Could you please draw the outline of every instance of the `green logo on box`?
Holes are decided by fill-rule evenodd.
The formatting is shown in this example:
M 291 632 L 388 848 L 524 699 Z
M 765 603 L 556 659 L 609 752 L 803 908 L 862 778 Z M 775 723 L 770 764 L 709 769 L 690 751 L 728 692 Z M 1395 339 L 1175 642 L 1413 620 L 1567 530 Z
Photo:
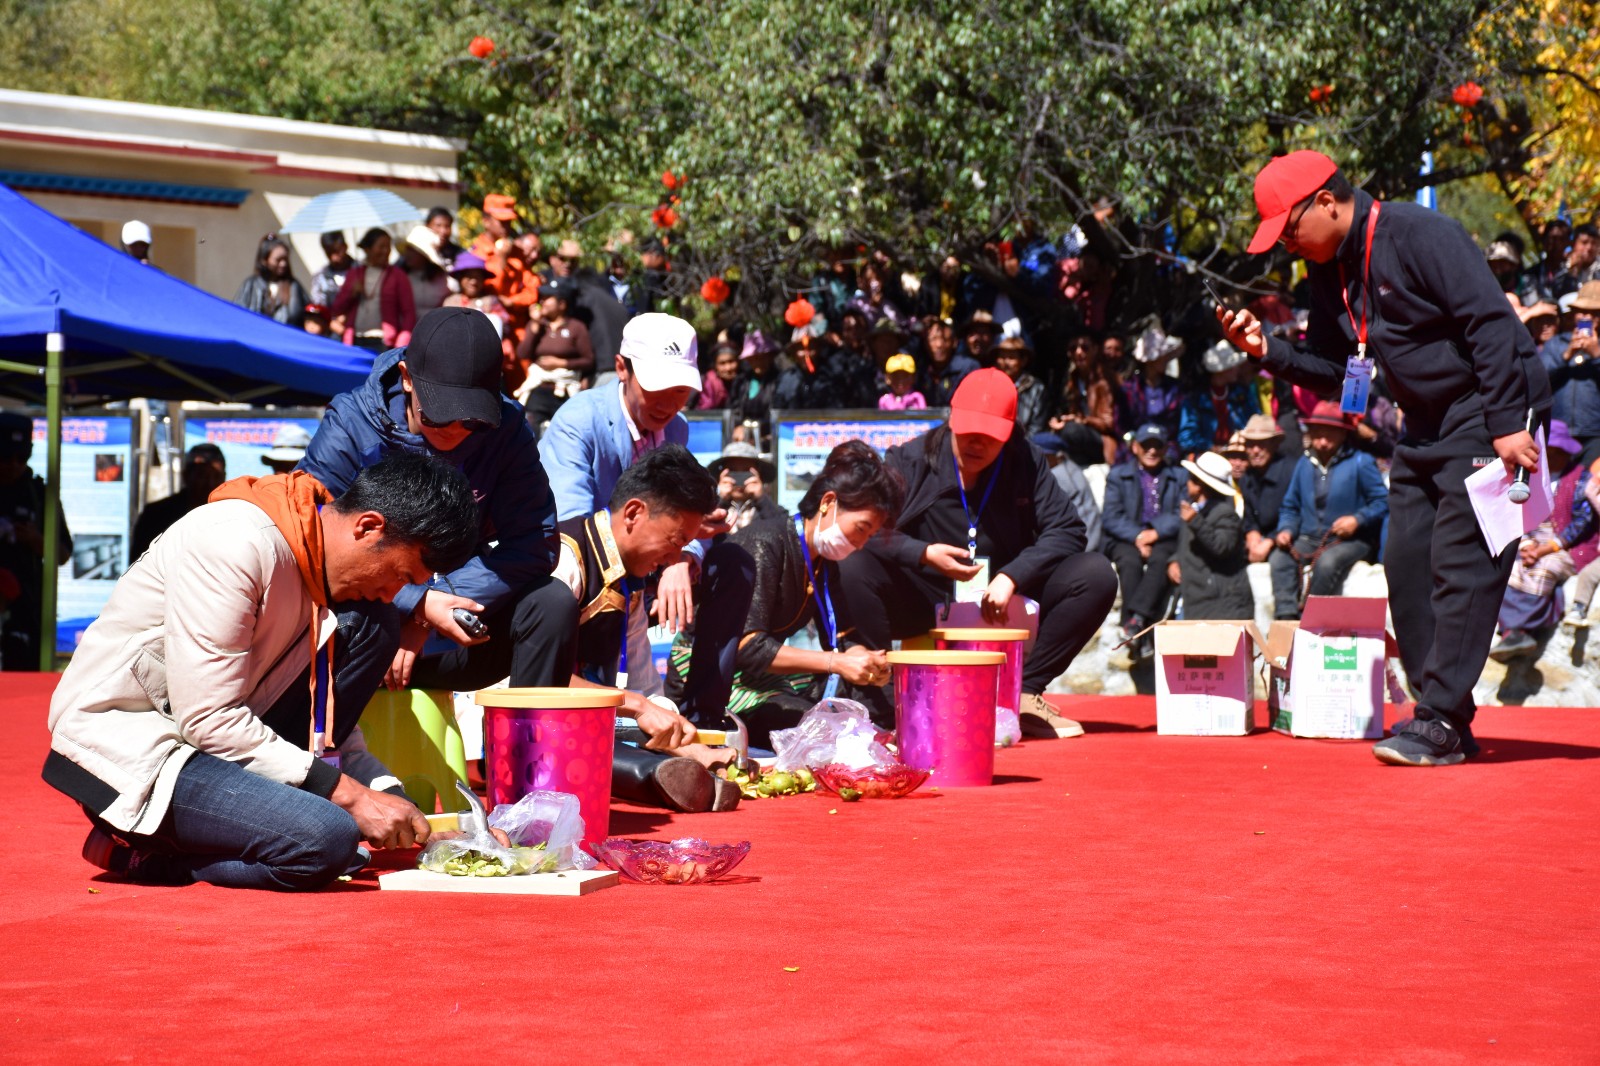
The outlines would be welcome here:
M 1356 650 L 1352 647 L 1347 649 L 1333 647 L 1325 644 L 1323 649 L 1324 653 L 1324 668 L 1331 670 L 1349 670 L 1353 671 L 1358 669 Z

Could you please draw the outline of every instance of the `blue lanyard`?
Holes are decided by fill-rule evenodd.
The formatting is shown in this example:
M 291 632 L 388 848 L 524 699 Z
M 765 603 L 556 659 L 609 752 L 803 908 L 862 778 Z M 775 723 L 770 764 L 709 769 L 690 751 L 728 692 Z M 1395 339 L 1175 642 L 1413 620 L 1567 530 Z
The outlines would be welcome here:
M 802 515 L 796 514 L 793 519 L 802 548 L 807 573 L 815 585 L 819 607 L 819 622 L 822 627 L 826 650 L 837 651 L 836 618 L 826 583 L 825 573 L 814 568 L 805 533 Z M 840 679 L 838 674 L 830 674 L 825 687 L 824 698 L 835 698 Z
M 990 479 L 975 513 L 970 509 L 961 476 L 960 468 L 952 449 L 952 462 L 955 470 L 958 489 L 963 509 L 968 521 L 968 541 L 969 563 L 976 558 L 977 552 L 976 538 L 978 530 L 977 524 L 997 482 L 1002 457 L 997 457 Z

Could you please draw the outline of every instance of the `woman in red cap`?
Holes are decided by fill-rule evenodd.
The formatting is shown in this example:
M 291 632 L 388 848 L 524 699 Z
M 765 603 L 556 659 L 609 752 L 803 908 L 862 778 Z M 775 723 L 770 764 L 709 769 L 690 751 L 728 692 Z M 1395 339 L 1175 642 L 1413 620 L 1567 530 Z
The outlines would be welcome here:
M 906 501 L 895 529 L 879 535 L 841 564 L 840 586 L 863 645 L 888 650 L 892 640 L 924 633 L 935 625 L 935 608 L 957 597 L 978 600 L 987 624 L 1004 625 L 1017 594 L 1039 602 L 1038 638 L 1023 667 L 1021 722 L 1024 735 L 1050 738 L 1082 735 L 1082 726 L 1054 712 L 1041 695 L 1096 633 L 1115 599 L 1118 582 L 1107 558 L 1087 551 L 1085 525 L 1059 487 L 1043 457 L 1016 425 L 1017 388 L 1003 372 L 990 368 L 971 372 L 953 393 L 949 423 L 887 451 L 886 463 L 906 480 Z M 893 717 L 887 690 L 868 690 L 865 694 L 880 722 Z M 971 594 L 963 597 L 958 583 L 971 583 Z

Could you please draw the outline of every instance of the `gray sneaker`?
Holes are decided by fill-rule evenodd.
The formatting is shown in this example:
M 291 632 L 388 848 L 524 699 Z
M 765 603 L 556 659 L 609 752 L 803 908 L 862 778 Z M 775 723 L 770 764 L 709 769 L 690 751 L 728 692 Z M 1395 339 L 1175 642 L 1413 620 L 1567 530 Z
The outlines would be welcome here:
M 1587 629 L 1590 625 L 1587 604 L 1573 603 L 1563 621 L 1563 625 L 1577 629 Z
M 1508 630 L 1489 652 L 1489 657 L 1497 662 L 1506 663 L 1516 659 L 1529 656 L 1537 650 L 1538 643 L 1526 630 Z

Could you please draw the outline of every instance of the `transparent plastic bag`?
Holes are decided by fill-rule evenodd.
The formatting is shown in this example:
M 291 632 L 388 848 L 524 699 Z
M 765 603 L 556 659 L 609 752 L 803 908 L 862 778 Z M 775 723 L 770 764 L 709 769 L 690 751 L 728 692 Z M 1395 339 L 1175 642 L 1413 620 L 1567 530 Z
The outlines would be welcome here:
M 433 872 L 458 876 L 506 876 L 540 872 L 554 872 L 558 860 L 543 847 L 504 847 L 491 837 L 460 833 L 441 833 L 432 838 L 418 857 L 419 867 Z
M 1009 747 L 1021 741 L 1020 722 L 1018 711 L 1011 708 L 1002 707 L 997 708 L 995 738 L 996 747 Z
M 545 854 L 557 862 L 551 870 L 592 869 L 596 861 L 579 847 L 585 829 L 578 798 L 572 794 L 536 789 L 514 804 L 501 804 L 488 816 L 488 826 L 504 831 L 514 846 L 525 848 L 542 848 Z
M 793 729 L 774 731 L 771 735 L 777 757 L 775 765 L 778 770 L 791 771 L 799 768 L 841 764 L 852 769 L 895 764 L 896 758 L 888 746 L 893 740 L 892 735 L 879 729 L 871 720 L 869 710 L 856 701 L 835 698 L 822 700 L 808 711 Z

